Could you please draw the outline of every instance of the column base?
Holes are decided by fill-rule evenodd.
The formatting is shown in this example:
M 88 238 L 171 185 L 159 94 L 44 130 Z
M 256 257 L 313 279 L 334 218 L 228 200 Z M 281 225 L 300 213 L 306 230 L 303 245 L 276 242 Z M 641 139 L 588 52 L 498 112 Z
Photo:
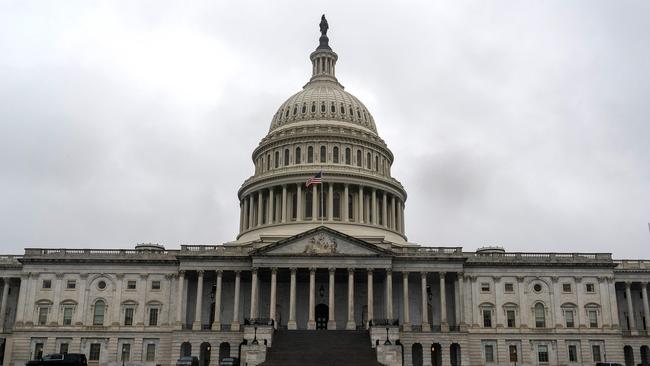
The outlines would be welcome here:
M 287 324 L 287 328 L 290 330 L 297 330 L 297 324 L 295 320 L 290 320 Z
M 309 322 L 308 320 L 307 329 L 310 330 L 315 330 L 316 328 L 316 322 L 312 320 L 310 320 Z
M 406 332 L 410 332 L 412 330 L 411 323 L 403 323 L 402 328 L 402 330 Z
M 346 324 L 346 330 L 356 330 L 356 323 L 353 321 L 348 321 Z
M 429 332 L 431 331 L 431 327 L 429 323 L 423 323 L 421 326 L 423 332 Z
M 449 332 L 449 327 L 448 323 L 441 323 L 440 328 L 441 326 L 441 332 Z
M 327 324 L 327 329 L 330 330 L 336 330 L 336 321 L 334 320 L 329 320 Z
M 202 324 L 199 322 L 195 322 L 197 321 L 193 322 L 192 326 L 192 330 L 202 330 Z
M 213 324 L 212 322 L 211 329 L 213 331 L 220 331 L 221 329 L 221 323 L 219 322 L 214 322 Z
M 231 330 L 234 331 L 239 331 L 240 329 L 240 324 L 237 320 L 235 323 L 235 321 L 231 323 Z

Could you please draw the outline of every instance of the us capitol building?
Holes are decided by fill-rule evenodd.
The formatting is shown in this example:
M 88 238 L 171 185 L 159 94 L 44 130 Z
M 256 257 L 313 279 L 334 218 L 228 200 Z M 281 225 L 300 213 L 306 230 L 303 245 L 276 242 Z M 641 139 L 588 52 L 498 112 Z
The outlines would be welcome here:
M 405 227 L 406 189 L 390 174 L 394 156 L 379 134 L 373 116 L 360 100 L 345 90 L 336 77 L 337 55 L 328 44 L 327 23 L 323 16 L 319 46 L 310 55 L 313 74 L 302 90 L 288 98 L 273 115 L 268 133 L 253 151 L 254 174 L 238 189 L 240 224 L 236 240 L 219 245 L 184 245 L 172 251 L 156 244 L 141 244 L 132 249 L 70 249 L 26 248 L 24 254 L 0 256 L 0 358 L 4 365 L 19 365 L 48 353 L 86 353 L 90 365 L 173 365 L 182 356 L 196 356 L 202 366 L 217 365 L 224 356 L 240 357 L 243 365 L 291 364 L 291 358 L 310 364 L 309 353 L 345 356 L 353 365 L 588 365 L 608 361 L 627 365 L 650 364 L 648 284 L 650 280 L 650 260 L 614 260 L 610 253 L 522 253 L 487 247 L 470 253 L 459 247 L 428 247 L 408 242 Z M 322 170 L 322 183 L 306 184 L 307 180 Z

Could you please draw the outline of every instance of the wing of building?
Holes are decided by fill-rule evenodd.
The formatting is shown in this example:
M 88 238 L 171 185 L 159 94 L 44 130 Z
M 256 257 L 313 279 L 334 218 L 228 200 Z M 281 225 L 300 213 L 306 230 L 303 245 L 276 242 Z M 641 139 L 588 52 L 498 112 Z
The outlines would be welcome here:
M 4 365 L 18 365 L 51 353 L 84 353 L 90 365 L 175 365 L 179 359 L 196 356 L 201 366 L 216 365 L 226 357 L 241 357 L 242 365 L 317 364 L 394 365 L 590 365 L 600 362 L 617 362 L 628 365 L 650 364 L 648 284 L 650 280 L 650 260 L 614 260 L 609 253 L 517 253 L 493 247 L 465 253 L 461 247 L 431 247 L 408 243 L 404 224 L 406 189 L 390 174 L 394 156 L 380 136 L 373 116 L 361 101 L 345 90 L 336 77 L 337 54 L 330 48 L 326 21 L 323 17 L 318 48 L 311 54 L 312 76 L 302 89 L 282 104 L 272 118 L 269 131 L 253 152 L 254 174 L 239 188 L 240 226 L 236 240 L 218 245 L 182 245 L 179 250 L 167 250 L 160 245 L 142 244 L 132 249 L 26 249 L 23 255 L 0 257 L 1 337 L 0 359 Z

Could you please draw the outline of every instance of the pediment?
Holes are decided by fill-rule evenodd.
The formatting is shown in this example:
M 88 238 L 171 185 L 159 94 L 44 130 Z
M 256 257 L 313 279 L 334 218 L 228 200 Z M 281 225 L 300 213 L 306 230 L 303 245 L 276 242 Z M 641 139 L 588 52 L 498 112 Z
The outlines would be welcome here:
M 392 254 L 388 251 L 359 239 L 349 236 L 337 231 L 324 226 L 321 226 L 316 228 L 282 240 L 259 249 L 250 254 L 254 255 L 275 256 L 384 256 Z

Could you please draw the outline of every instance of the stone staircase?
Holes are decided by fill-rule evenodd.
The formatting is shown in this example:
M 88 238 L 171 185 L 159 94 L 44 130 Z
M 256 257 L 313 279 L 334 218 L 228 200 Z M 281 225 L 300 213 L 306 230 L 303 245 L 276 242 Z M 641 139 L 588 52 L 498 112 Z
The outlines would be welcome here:
M 314 366 L 337 366 L 342 365 L 369 366 L 382 366 L 377 360 L 375 351 L 370 345 L 369 333 L 365 331 L 325 330 L 281 330 L 274 333 L 273 346 L 268 349 L 266 361 L 261 365 L 266 366 L 303 366 L 307 365 Z

